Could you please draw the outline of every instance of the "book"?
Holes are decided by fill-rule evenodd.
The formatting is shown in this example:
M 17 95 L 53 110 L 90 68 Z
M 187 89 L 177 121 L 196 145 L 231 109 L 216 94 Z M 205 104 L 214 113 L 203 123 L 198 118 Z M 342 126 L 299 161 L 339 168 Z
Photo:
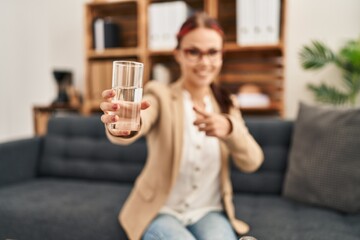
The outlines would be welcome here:
M 236 3 L 236 25 L 237 43 L 240 45 L 253 45 L 255 42 L 255 0 L 237 0 Z
M 270 99 L 268 95 L 261 93 L 241 93 L 237 95 L 237 98 L 239 106 L 242 107 L 247 108 L 245 107 L 251 108 L 249 107 L 256 108 L 260 108 L 269 107 L 270 105 Z
M 246 46 L 247 45 L 270 45 L 279 43 L 279 38 L 281 7 L 281 0 L 236 0 L 236 40 L 238 45 Z
M 167 68 L 164 64 L 158 63 L 153 66 L 153 78 L 154 80 L 165 84 L 169 84 L 171 80 L 171 73 L 168 67 Z
M 119 31 L 119 26 L 115 23 L 109 19 L 105 19 L 104 24 L 104 44 L 105 48 L 115 48 L 120 46 Z
M 177 42 L 176 35 L 184 21 L 191 15 L 192 11 L 190 7 L 183 1 L 176 1 L 172 2 L 165 2 L 153 3 L 149 5 L 148 12 L 149 19 L 148 24 L 149 34 L 148 43 L 149 49 L 154 50 L 164 50 L 175 49 Z
M 276 44 L 279 42 L 280 28 L 280 22 L 281 8 L 281 4 L 280 0 L 268 0 L 269 3 L 268 6 L 269 9 L 267 14 L 268 18 L 266 21 L 268 24 L 266 27 L 266 42 L 269 44 Z
M 149 31 L 148 43 L 149 49 L 158 49 L 160 46 L 160 33 L 158 28 L 156 27 L 160 24 L 158 21 L 158 11 L 159 9 L 158 4 L 151 4 L 148 9 L 148 33 Z
M 93 39 L 94 43 L 93 46 L 96 51 L 102 51 L 106 48 L 113 48 L 118 47 L 120 46 L 119 31 L 119 26 L 110 19 L 97 18 L 94 22 L 93 31 Z
M 105 47 L 105 43 L 104 36 L 105 38 L 104 29 L 104 19 L 99 18 L 94 20 L 94 38 L 93 36 L 94 43 L 94 49 L 97 51 L 103 51 Z

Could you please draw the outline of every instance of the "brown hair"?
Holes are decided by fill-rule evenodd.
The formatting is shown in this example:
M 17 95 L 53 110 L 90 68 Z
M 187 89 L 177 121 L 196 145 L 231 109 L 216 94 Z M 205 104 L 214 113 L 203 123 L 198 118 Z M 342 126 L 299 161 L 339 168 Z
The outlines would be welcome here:
M 214 30 L 220 34 L 223 39 L 224 37 L 224 33 L 221 26 L 216 19 L 209 17 L 206 13 L 202 12 L 197 12 L 191 16 L 184 22 L 179 31 L 177 35 L 177 44 L 176 49 L 180 48 L 181 41 L 186 34 L 195 29 L 201 27 L 208 28 Z M 229 92 L 225 89 L 217 84 L 213 82 L 209 85 L 216 99 L 219 104 L 222 113 L 229 113 L 230 107 L 234 106 L 231 100 Z

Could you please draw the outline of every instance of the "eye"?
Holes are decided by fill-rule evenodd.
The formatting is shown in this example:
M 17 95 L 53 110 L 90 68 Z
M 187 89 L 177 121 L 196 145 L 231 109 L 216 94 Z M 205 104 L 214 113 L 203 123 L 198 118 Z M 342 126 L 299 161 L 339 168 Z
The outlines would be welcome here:
M 220 50 L 215 49 L 211 49 L 208 51 L 208 55 L 211 56 L 215 56 L 220 53 Z
M 186 51 L 189 55 L 194 56 L 199 56 L 201 54 L 199 50 L 197 49 L 187 49 Z

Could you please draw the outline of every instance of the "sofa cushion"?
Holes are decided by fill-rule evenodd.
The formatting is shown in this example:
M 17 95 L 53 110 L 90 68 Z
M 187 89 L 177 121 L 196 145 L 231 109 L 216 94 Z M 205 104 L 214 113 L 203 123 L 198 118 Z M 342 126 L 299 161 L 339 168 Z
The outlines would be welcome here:
M 259 170 L 253 173 L 246 173 L 240 172 L 233 163 L 232 165 L 231 175 L 234 192 L 258 193 L 277 194 L 281 193 L 286 166 L 290 141 L 292 133 L 293 123 L 289 121 L 286 121 L 274 118 L 245 118 L 246 124 L 250 132 L 261 147 L 264 153 L 265 159 Z
M 131 184 L 124 185 L 113 183 L 105 183 L 81 181 L 52 179 L 42 178 L 42 179 L 31 181 L 17 185 L 0 189 L 0 239 L 29 239 L 76 240 L 80 239 L 95 240 L 102 240 L 125 239 L 127 238 L 118 221 L 118 214 L 131 189 Z
M 244 220 L 250 225 L 250 231 L 247 235 L 253 236 L 260 240 L 261 239 L 270 240 L 274 239 L 279 240 L 287 240 L 291 239 L 296 240 L 310 239 L 315 240 L 328 240 L 332 239 L 351 240 L 355 240 L 360 239 L 360 214 L 344 214 L 324 208 L 320 208 L 290 200 L 277 195 L 245 194 L 234 194 L 234 200 L 237 218 Z
M 289 162 L 289 166 L 284 184 L 284 196 L 307 203 L 328 207 L 346 212 L 356 212 L 360 210 L 360 109 L 339 109 L 307 106 L 301 103 L 299 114 L 295 126 Z
M 100 116 L 85 117 L 76 116 L 68 117 L 56 117 L 49 120 L 48 133 L 45 137 L 42 157 L 40 163 L 40 168 L 39 175 L 45 176 L 75 178 L 101 180 L 124 182 L 133 183 L 136 178 L 139 174 L 145 162 L 147 153 L 146 142 L 143 137 L 133 144 L 128 146 L 123 146 L 112 144 L 106 137 L 104 125 L 101 123 Z

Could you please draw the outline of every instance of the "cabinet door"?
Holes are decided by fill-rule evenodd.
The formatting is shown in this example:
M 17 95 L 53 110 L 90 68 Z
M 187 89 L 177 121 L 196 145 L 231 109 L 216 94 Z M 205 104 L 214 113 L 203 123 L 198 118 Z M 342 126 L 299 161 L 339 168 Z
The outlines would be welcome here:
M 101 99 L 101 94 L 103 90 L 111 88 L 112 76 L 112 62 L 110 61 L 104 60 L 102 61 L 91 61 L 89 64 L 90 73 L 89 80 L 89 98 L 96 101 L 100 101 Z

